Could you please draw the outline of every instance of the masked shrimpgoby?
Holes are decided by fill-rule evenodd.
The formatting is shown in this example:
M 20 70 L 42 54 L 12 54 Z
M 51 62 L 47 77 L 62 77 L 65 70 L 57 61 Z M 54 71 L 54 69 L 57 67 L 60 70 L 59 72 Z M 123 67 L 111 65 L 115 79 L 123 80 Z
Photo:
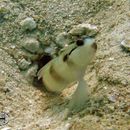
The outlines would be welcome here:
M 86 101 L 86 100 L 88 97 L 87 85 L 85 80 L 84 79 L 85 71 L 88 64 L 90 63 L 94 56 L 96 52 L 97 48 L 97 46 L 94 38 L 88 37 L 84 38 L 80 38 L 76 40 L 74 44 L 69 45 L 62 50 L 59 56 L 53 59 L 40 69 L 38 73 L 38 79 L 41 79 L 42 77 L 42 80 L 45 86 L 44 86 L 47 90 L 51 92 L 60 93 L 66 88 L 70 86 L 73 82 L 77 82 L 78 84 L 76 89 L 72 96 L 72 98 L 70 101 L 68 109 L 71 111 L 74 110 L 80 110 Z

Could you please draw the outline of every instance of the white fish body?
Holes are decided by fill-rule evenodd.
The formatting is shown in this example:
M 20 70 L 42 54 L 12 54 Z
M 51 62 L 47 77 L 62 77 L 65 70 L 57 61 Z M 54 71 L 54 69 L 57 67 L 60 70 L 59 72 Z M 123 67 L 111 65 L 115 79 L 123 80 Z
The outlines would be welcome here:
M 76 106 L 80 106 L 82 101 L 83 102 L 84 102 L 83 100 L 87 94 L 87 90 L 85 93 L 84 90 L 86 90 L 86 86 L 83 79 L 86 68 L 93 58 L 95 54 L 97 47 L 95 42 L 94 39 L 90 38 L 87 38 L 82 40 L 76 40 L 78 41 L 74 44 L 70 45 L 64 49 L 60 56 L 52 60 L 43 67 L 38 73 L 38 77 L 39 79 L 42 78 L 42 80 L 47 90 L 50 90 L 48 91 L 59 93 L 66 88 L 72 83 L 76 81 L 79 81 L 79 84 L 75 93 L 71 102 L 71 108 L 76 105 Z M 76 98 L 77 98 L 79 97 L 81 98 L 77 100 Z M 77 101 L 77 104 L 76 102 Z

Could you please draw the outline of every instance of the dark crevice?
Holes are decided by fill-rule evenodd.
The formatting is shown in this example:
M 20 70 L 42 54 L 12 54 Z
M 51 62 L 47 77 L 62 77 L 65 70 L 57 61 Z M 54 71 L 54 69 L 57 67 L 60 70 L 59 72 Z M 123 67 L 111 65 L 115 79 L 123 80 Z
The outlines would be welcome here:
M 52 60 L 52 57 L 51 56 L 46 54 L 47 55 L 43 55 L 37 62 L 38 66 L 38 71 L 51 60 Z
M 46 54 L 46 55 L 41 56 L 37 62 L 36 63 L 38 64 L 38 68 L 37 72 L 51 60 L 52 60 L 52 57 L 50 55 Z M 39 79 L 39 81 L 37 76 L 35 77 L 34 77 L 33 81 L 33 85 L 37 88 L 41 90 L 46 91 L 45 87 L 42 86 L 44 86 L 42 80 L 43 79 Z

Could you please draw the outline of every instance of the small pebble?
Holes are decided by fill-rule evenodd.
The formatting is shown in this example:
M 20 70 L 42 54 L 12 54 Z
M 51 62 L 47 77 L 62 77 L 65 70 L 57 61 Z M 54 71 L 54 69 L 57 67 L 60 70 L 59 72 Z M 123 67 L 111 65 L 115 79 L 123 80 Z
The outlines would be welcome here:
M 116 102 L 116 96 L 114 95 L 108 95 L 108 97 L 109 101 L 114 102 Z
M 97 34 L 99 30 L 98 29 L 95 25 L 93 25 L 82 23 L 84 24 L 79 24 L 79 25 L 74 27 L 73 29 L 69 31 L 69 34 L 73 36 L 82 36 L 83 35 L 92 36 Z
M 57 47 L 55 45 L 51 44 L 50 46 L 44 49 L 44 52 L 52 56 L 54 56 L 56 54 L 57 50 L 56 51 Z
M 114 59 L 114 57 L 110 57 L 109 60 L 109 61 L 113 61 Z
M 24 42 L 25 43 L 22 43 L 23 48 L 30 52 L 31 53 L 37 53 L 41 51 L 40 44 L 35 38 L 26 38 Z
M 31 53 L 26 50 L 19 50 L 21 51 L 17 51 L 14 56 L 15 59 L 21 59 L 25 58 L 23 59 L 28 59 L 32 61 L 37 61 L 39 57 L 39 54 L 35 54 Z
M 2 71 L 1 70 L 1 74 L 4 74 L 6 72 Z
M 109 88 L 105 87 L 103 88 L 106 90 Z
M 31 64 L 31 61 L 27 61 L 26 59 L 22 59 L 18 60 L 18 65 L 21 70 L 25 70 L 28 69 Z
M 121 42 L 121 46 L 127 50 L 130 51 L 130 37 L 129 36 L 127 37 Z
M 16 47 L 17 46 L 13 45 L 9 47 L 12 49 L 15 49 Z
M 25 75 L 25 76 L 29 82 L 32 82 L 34 77 L 38 76 L 37 75 L 38 66 L 39 65 L 35 64 L 31 66 L 27 71 Z
M 31 31 L 36 28 L 37 24 L 36 26 L 36 23 L 32 17 L 27 17 L 27 18 L 21 21 L 20 24 L 22 28 L 22 30 L 27 31 L 25 30 L 30 30 Z
M 63 47 L 71 43 L 72 41 L 72 40 L 69 35 L 65 32 L 61 33 L 56 37 L 56 42 L 59 46 Z

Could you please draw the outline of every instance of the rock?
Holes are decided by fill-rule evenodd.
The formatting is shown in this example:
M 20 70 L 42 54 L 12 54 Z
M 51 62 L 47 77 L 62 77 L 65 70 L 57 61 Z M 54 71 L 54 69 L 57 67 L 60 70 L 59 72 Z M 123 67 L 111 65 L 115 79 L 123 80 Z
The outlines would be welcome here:
M 64 46 L 69 44 L 73 41 L 72 40 L 69 34 L 65 32 L 61 33 L 56 37 L 56 42 L 59 46 L 64 47 Z
M 33 82 L 34 77 L 38 76 L 37 75 L 38 66 L 39 65 L 35 64 L 31 66 L 26 72 L 25 76 L 29 82 Z
M 113 61 L 114 59 L 114 57 L 110 57 L 109 60 L 109 61 Z
M 127 50 L 130 51 L 130 37 L 129 36 L 127 37 L 121 42 L 121 46 Z
M 0 23 L 4 22 L 6 20 L 6 16 L 9 12 L 9 10 L 4 6 L 3 6 L 1 7 L 0 8 Z M 2 3 L 0 4 L 2 5 Z
M 21 70 L 25 70 L 28 69 L 31 64 L 31 61 L 27 61 L 26 59 L 22 59 L 18 60 L 18 65 Z
M 39 58 L 39 54 L 34 54 L 29 52 L 25 50 L 18 50 L 20 51 L 16 51 L 13 56 L 14 56 L 15 59 L 24 59 L 22 58 L 27 59 L 28 59 L 29 62 L 29 60 L 33 61 L 37 61 Z
M 110 95 L 108 95 L 108 100 L 114 103 L 115 101 L 116 103 L 116 95 L 112 94 Z
M 47 33 L 39 33 L 41 34 L 37 33 L 38 39 L 43 47 L 48 46 L 50 45 L 52 41 L 51 40 L 51 36 Z
M 25 30 L 30 30 L 31 31 L 36 28 L 37 24 L 36 26 L 36 23 L 32 17 L 27 17 L 27 18 L 20 22 L 20 24 L 22 28 L 22 30 L 27 31 Z
M 35 61 L 39 59 L 39 54 L 35 54 L 31 53 L 28 51 L 24 49 L 20 49 L 22 50 L 16 50 L 12 51 L 12 54 L 15 60 L 16 59 L 19 63 L 19 60 L 23 59 L 27 59 L 27 61 L 32 60 L 30 61 Z
M 53 44 L 51 44 L 50 47 L 45 48 L 44 51 L 46 53 L 52 56 L 55 56 L 57 49 L 56 51 L 57 47 Z
M 37 54 L 33 54 L 26 51 L 24 52 L 24 56 L 27 60 L 28 59 L 32 61 L 37 61 L 39 59 L 39 55 Z
M 30 52 L 31 53 L 37 53 L 41 52 L 40 43 L 34 38 L 26 38 L 23 44 L 22 43 L 23 48 Z
M 97 34 L 99 30 L 98 29 L 95 25 L 92 25 L 84 23 L 83 24 L 79 24 L 79 25 L 74 27 L 74 28 L 69 31 L 69 34 L 73 36 L 81 36 L 85 35 L 89 36 L 93 36 Z

